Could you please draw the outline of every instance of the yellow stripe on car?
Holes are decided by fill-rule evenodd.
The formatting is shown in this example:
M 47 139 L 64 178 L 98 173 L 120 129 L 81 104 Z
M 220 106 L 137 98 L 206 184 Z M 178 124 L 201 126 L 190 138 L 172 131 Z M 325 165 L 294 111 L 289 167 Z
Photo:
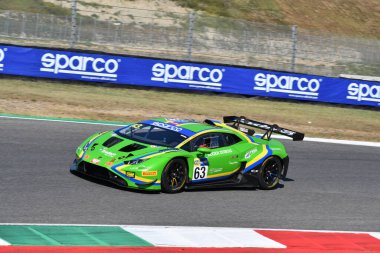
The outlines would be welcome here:
M 96 135 L 87 142 L 90 143 L 97 138 L 107 132 L 108 131 L 104 131 L 102 132 L 101 132 Z
M 221 173 L 216 174 L 208 176 L 207 178 L 213 178 L 225 176 L 228 176 L 234 173 L 239 170 L 240 167 L 237 168 L 233 170 L 233 171 Z
M 188 142 L 201 135 L 207 133 L 211 132 L 215 132 L 215 130 L 207 130 L 200 132 L 196 134 L 185 140 L 176 146 L 176 148 L 179 148 L 186 144 Z
M 266 145 L 262 145 L 263 147 L 263 149 L 261 153 L 253 158 L 253 159 L 246 164 L 246 168 L 247 168 L 251 165 L 263 158 L 264 156 L 268 154 L 268 150 Z
M 151 183 L 155 181 L 155 180 L 143 178 L 138 176 L 135 176 L 135 179 L 146 183 Z

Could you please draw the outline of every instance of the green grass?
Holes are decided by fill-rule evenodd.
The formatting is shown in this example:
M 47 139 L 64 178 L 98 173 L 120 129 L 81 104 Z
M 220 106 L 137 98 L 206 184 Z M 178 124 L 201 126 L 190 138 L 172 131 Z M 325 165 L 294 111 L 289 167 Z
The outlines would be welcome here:
M 212 0 L 173 0 L 179 5 L 209 14 L 237 19 L 241 19 L 269 24 L 284 25 L 296 25 L 300 28 L 338 35 L 346 35 L 359 37 L 380 38 L 380 4 L 379 0 L 365 0 L 367 1 L 351 0 L 342 1 L 340 0 L 320 1 L 302 0 L 222 0 L 218 1 Z
M 3 10 L 12 10 L 28 12 L 47 14 L 51 14 L 63 16 L 69 15 L 71 14 L 71 10 L 70 9 L 61 7 L 52 3 L 45 2 L 41 0 L 0 0 L 0 9 Z
M 134 121 L 152 117 L 163 117 L 192 118 L 200 120 L 207 118 L 221 119 L 224 115 L 243 115 L 249 118 L 270 123 L 275 123 L 287 128 L 305 132 L 307 136 L 374 141 L 380 141 L 380 113 L 378 109 L 373 110 L 336 106 L 325 104 L 313 104 L 302 102 L 285 102 L 238 96 L 229 96 L 220 94 L 185 92 L 177 92 L 170 90 L 162 90 L 140 87 L 105 87 L 100 85 L 32 79 L 7 78 L 0 78 L 0 113 L 56 117 L 75 118 L 97 120 L 122 121 L 123 122 Z
M 359 75 L 368 76 L 379 76 L 380 70 L 380 64 L 362 64 L 356 63 L 358 64 L 351 63 L 353 64 L 344 64 L 345 72 L 348 73 Z
M 89 2 L 81 1 L 77 1 L 80 5 L 87 6 L 95 8 L 112 8 L 111 6 L 107 5 L 99 4 L 95 2 Z
M 238 19 L 242 19 L 260 21 L 268 21 L 267 19 L 274 20 L 278 23 L 282 24 L 285 23 L 284 18 L 278 5 L 276 0 L 227 0 L 222 1 L 208 0 L 174 0 L 178 5 L 207 13 L 212 15 L 233 18 Z M 260 15 L 264 15 L 261 18 Z

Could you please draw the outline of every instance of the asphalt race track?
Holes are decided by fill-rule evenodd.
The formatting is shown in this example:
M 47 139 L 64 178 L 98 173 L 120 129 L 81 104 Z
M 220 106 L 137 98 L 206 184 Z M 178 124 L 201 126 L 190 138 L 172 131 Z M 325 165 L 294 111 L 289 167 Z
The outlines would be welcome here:
M 26 120 L 1 118 L 0 123 L 0 223 L 54 223 L 77 224 L 181 225 L 190 226 L 214 226 L 237 227 L 365 231 L 380 232 L 380 148 L 308 142 L 285 142 L 290 158 L 289 178 L 282 188 L 270 191 L 247 189 L 240 189 L 189 191 L 178 194 L 146 193 L 118 189 L 81 178 L 70 173 L 69 167 L 74 157 L 74 151 L 79 144 L 92 133 L 116 127 L 109 126 Z

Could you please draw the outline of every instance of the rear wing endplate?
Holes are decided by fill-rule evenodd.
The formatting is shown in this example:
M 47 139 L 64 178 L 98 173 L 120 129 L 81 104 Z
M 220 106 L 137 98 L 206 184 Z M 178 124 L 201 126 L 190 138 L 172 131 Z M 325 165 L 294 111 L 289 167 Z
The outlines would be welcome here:
M 304 134 L 302 133 L 287 129 L 278 126 L 278 125 L 274 124 L 272 125 L 248 119 L 243 116 L 237 117 L 239 116 L 224 116 L 223 119 L 224 123 L 233 123 L 231 126 L 234 128 L 253 136 L 254 132 L 252 129 L 247 129 L 243 127 L 239 126 L 242 125 L 249 126 L 255 128 L 261 129 L 267 131 L 262 135 L 262 139 L 270 140 L 272 133 L 275 133 L 290 137 L 291 138 L 295 141 L 302 141 L 304 138 Z

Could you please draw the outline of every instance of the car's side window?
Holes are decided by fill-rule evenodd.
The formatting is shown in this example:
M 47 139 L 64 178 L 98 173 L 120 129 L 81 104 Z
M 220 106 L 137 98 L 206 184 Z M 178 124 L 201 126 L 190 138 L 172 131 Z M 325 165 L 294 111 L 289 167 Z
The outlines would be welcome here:
M 222 134 L 225 140 L 226 144 L 226 146 L 230 146 L 242 141 L 239 137 L 233 134 L 225 133 Z
M 217 148 L 234 145 L 235 144 L 241 141 L 242 141 L 239 137 L 233 134 L 225 133 L 208 133 L 200 136 L 182 146 L 181 149 L 191 152 L 195 151 L 199 148 L 204 147 L 212 149 Z
M 188 142 L 184 145 L 180 148 L 189 152 L 193 151 L 192 150 L 191 141 Z
M 199 136 L 191 142 L 192 149 L 190 150 L 195 151 L 199 148 L 204 147 L 212 149 L 217 148 L 219 148 L 225 146 L 225 142 L 222 135 L 219 133 L 210 133 Z

